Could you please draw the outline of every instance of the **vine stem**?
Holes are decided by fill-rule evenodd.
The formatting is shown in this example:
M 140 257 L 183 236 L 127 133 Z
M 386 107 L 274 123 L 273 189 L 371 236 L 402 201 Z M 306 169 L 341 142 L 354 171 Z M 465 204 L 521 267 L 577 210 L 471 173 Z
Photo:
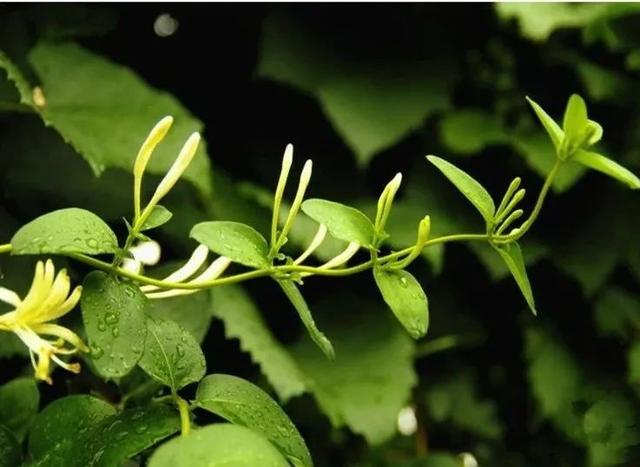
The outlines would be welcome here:
M 376 265 L 383 265 L 409 254 L 415 249 L 415 244 L 404 249 L 381 256 L 373 255 L 373 258 L 358 265 L 339 269 L 322 269 L 318 267 L 288 264 L 271 266 L 267 268 L 250 271 L 202 282 L 169 282 L 135 273 L 121 268 L 116 264 L 102 261 L 87 255 L 77 253 L 65 255 L 71 258 L 89 265 L 103 271 L 113 273 L 144 284 L 156 286 L 163 289 L 175 289 L 198 290 L 237 283 L 257 278 L 285 274 L 306 273 L 310 275 L 333 276 L 345 276 L 362 272 Z M 515 241 L 527 232 L 537 218 L 554 179 L 562 165 L 563 161 L 558 158 L 547 177 L 539 194 L 534 208 L 529 217 L 516 232 L 505 235 L 492 235 L 488 233 L 480 233 L 458 234 L 437 237 L 424 242 L 421 251 L 430 246 L 452 242 L 473 241 L 488 241 L 496 243 L 507 243 Z M 13 250 L 11 244 L 2 244 L 0 248 L 0 253 L 9 253 Z M 134 236 L 129 235 L 127 242 Z

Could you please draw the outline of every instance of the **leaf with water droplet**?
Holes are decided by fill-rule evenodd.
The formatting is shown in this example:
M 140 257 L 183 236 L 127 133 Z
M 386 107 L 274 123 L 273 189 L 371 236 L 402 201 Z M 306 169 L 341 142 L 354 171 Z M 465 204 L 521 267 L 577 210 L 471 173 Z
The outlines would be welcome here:
M 39 415 L 30 434 L 29 445 L 34 464 L 43 467 L 101 467 L 122 465 L 123 461 L 136 455 L 154 445 L 160 440 L 177 432 L 180 425 L 178 414 L 175 410 L 167 406 L 156 404 L 133 408 L 117 413 L 114 408 L 102 400 L 90 396 L 83 395 L 66 397 L 53 402 Z
M 16 232 L 11 240 L 12 254 L 31 254 L 80 253 L 92 255 L 111 253 L 115 253 L 118 247 L 117 237 L 104 221 L 89 211 L 77 208 L 68 208 L 51 212 L 39 217 L 25 225 Z
M 103 420 L 115 414 L 115 409 L 107 403 L 94 397 L 86 395 L 73 395 L 56 400 L 44 408 L 36 418 L 29 434 L 29 452 L 37 465 L 52 467 L 70 467 L 78 465 L 77 446 L 83 446 L 79 438 L 87 433 L 91 428 L 96 426 Z
M 245 426 L 261 434 L 271 441 L 297 467 L 311 467 L 312 463 L 310 454 L 302 437 L 282 408 L 261 389 L 248 381 L 230 375 L 220 374 L 205 376 L 198 386 L 195 404 L 235 424 Z
M 409 272 L 402 270 L 390 270 L 377 267 L 373 270 L 375 281 L 385 301 L 400 322 L 414 339 L 420 338 L 426 334 L 429 322 L 428 303 L 427 297 L 419 283 Z
M 189 384 L 201 380 L 205 373 L 206 365 L 202 351 L 197 341 L 185 328 L 170 320 L 164 320 L 156 318 L 149 318 L 147 322 L 148 333 L 143 354 L 138 365 L 148 374 L 155 379 L 176 391 Z
M 145 341 L 147 334 L 145 310 L 148 300 L 135 284 L 123 282 L 103 272 L 94 271 L 85 278 L 81 303 L 82 315 L 90 347 L 101 350 L 92 353 L 94 367 L 99 374 L 107 378 L 116 378 L 124 376 L 133 369 L 142 355 L 141 346 Z
M 212 251 L 222 256 L 226 256 L 234 262 L 250 267 L 265 268 L 269 266 L 268 255 L 269 249 L 266 241 L 263 236 L 250 226 L 241 223 L 224 221 L 198 223 L 191 229 L 190 237 L 205 245 Z

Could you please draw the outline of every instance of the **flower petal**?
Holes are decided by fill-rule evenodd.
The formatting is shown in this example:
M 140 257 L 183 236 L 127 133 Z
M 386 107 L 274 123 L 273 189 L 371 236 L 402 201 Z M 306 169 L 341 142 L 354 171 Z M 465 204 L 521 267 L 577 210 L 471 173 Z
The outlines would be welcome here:
M 209 248 L 204 245 L 199 245 L 194 251 L 191 257 L 183 266 L 162 280 L 166 282 L 181 282 L 187 279 L 197 272 L 197 271 L 205 262 L 209 252 Z M 159 287 L 152 285 L 146 285 L 140 288 L 144 293 L 160 289 Z

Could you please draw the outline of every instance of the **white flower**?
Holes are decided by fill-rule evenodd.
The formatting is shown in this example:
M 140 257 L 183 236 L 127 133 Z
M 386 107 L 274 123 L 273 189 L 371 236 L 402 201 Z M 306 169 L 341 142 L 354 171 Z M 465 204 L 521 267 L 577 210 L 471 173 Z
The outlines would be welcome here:
M 139 243 L 128 250 L 134 258 L 124 258 L 122 262 L 122 268 L 134 273 L 139 273 L 141 269 L 142 265 L 151 266 L 155 265 L 159 262 L 161 255 L 161 248 L 159 243 L 153 240 L 147 240 Z
M 82 288 L 77 285 L 70 294 L 70 278 L 63 268 L 56 276 L 54 265 L 50 259 L 45 262 L 38 261 L 31 287 L 25 298 L 21 299 L 17 293 L 4 287 L 0 287 L 0 300 L 14 307 L 13 310 L 0 315 L 0 330 L 12 332 L 28 347 L 36 378 L 51 383 L 50 372 L 50 360 L 67 370 L 76 373 L 80 372 L 80 363 L 69 364 L 60 359 L 57 355 L 67 355 L 75 353 L 79 350 L 85 352 L 89 349 L 74 332 L 62 326 L 48 322 L 63 316 L 73 309 L 80 299 Z M 56 341 L 45 339 L 41 335 L 58 337 Z
M 196 285 L 216 279 L 224 272 L 231 262 L 229 258 L 223 256 L 218 258 L 214 261 L 201 273 L 193 277 L 204 265 L 208 256 L 209 250 L 205 245 L 199 245 L 194 251 L 189 260 L 180 268 L 163 279 L 164 282 L 185 283 Z M 140 288 L 149 299 L 157 299 L 189 294 L 196 293 L 200 289 L 165 289 L 152 285 L 146 285 Z

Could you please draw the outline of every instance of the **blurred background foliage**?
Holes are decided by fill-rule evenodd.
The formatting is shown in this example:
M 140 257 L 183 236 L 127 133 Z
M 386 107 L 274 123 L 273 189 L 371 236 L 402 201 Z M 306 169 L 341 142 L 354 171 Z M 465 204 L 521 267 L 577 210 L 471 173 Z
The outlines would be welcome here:
M 122 217 L 131 214 L 131 168 L 139 143 L 161 115 L 173 114 L 177 124 L 150 164 L 151 173 L 163 174 L 188 132 L 202 129 L 207 143 L 167 203 L 175 218 L 156 233 L 165 260 L 185 259 L 195 244 L 187 239 L 190 226 L 207 218 L 244 221 L 267 234 L 270 201 L 285 144 L 295 144 L 298 170 L 304 157 L 315 160 L 310 196 L 325 197 L 371 210 L 383 185 L 400 170 L 404 183 L 389 223 L 391 249 L 413 243 L 419 218 L 431 215 L 434 236 L 480 229 L 479 217 L 423 158 L 431 152 L 462 166 L 498 195 L 515 175 L 522 177 L 530 205 L 554 157 L 551 145 L 523 99 L 528 94 L 558 119 L 571 92 L 587 99 L 590 116 L 604 125 L 603 153 L 640 172 L 640 6 L 636 4 L 545 4 L 459 5 L 413 4 L 397 5 L 220 5 L 0 6 L 0 243 L 7 241 L 18 226 L 50 210 L 72 206 L 94 210 L 123 235 Z M 336 348 L 337 360 L 331 363 L 311 344 L 294 311 L 269 280 L 158 302 L 153 312 L 182 323 L 201 341 L 210 372 L 228 372 L 254 381 L 279 398 L 305 437 L 318 466 L 460 466 L 459 453 L 470 452 L 483 466 L 631 466 L 640 463 L 640 257 L 638 195 L 601 175 L 572 166 L 558 180 L 538 222 L 524 242 L 539 315 L 533 318 L 497 255 L 480 244 L 430 248 L 412 268 L 430 297 L 431 329 L 424 339 L 414 343 L 384 308 L 369 273 L 343 279 L 315 278 L 305 281 L 304 293 Z M 22 349 L 7 334 L 1 336 L 0 421 L 20 437 L 39 408 L 64 394 L 89 392 L 115 402 L 135 403 L 153 395 L 154 387 L 140 372 L 108 385 L 86 371 L 79 376 L 57 373 L 54 386 L 24 389 L 15 378 L 29 371 Z M 2 284 L 24 290 L 33 264 L 2 256 Z M 300 218 L 291 236 L 289 248 L 299 250 L 314 234 L 315 223 Z M 395 428 L 399 411 L 410 405 L 419 423 L 415 432 L 403 437 Z M 331 242 L 317 253 L 320 259 L 329 257 L 342 246 Z M 87 269 L 72 263 L 73 278 L 79 281 Z

